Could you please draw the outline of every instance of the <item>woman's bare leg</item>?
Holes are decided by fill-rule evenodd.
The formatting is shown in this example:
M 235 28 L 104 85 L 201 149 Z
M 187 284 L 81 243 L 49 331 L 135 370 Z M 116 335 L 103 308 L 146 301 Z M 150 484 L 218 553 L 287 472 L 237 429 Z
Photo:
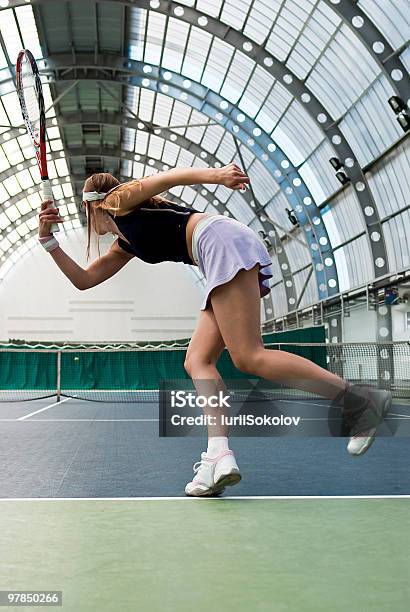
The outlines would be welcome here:
M 226 388 L 216 367 L 217 362 L 225 346 L 224 342 L 218 327 L 211 305 L 206 310 L 201 312 L 197 325 L 190 342 L 186 356 L 184 367 L 194 383 L 198 395 L 202 395 L 208 397 L 217 393 L 221 390 L 226 394 Z M 227 408 L 217 408 L 205 407 L 204 413 L 216 417 L 216 425 L 208 425 L 208 437 L 227 437 L 228 433 L 228 427 L 221 424 L 220 414 L 227 414 Z
M 260 330 L 260 296 L 258 280 L 259 263 L 254 268 L 248 271 L 242 270 L 229 282 L 214 289 L 211 293 L 210 298 L 216 322 L 226 346 L 236 367 L 243 372 L 284 384 L 290 387 L 312 392 L 333 400 L 344 392 L 347 387 L 347 382 L 305 358 L 282 351 L 268 349 L 264 348 Z

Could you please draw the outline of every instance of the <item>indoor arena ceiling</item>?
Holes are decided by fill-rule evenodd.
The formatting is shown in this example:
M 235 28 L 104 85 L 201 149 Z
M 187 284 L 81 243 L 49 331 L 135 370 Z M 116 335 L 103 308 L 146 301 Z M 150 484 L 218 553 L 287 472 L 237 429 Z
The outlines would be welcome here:
M 410 225 L 408 132 L 401 126 L 388 101 L 393 95 L 409 105 L 410 91 L 409 13 L 407 0 L 264 0 L 106 1 L 0 0 L 0 278 L 4 276 L 22 254 L 36 247 L 37 210 L 40 203 L 38 171 L 29 140 L 23 127 L 15 87 L 14 65 L 20 48 L 29 48 L 39 62 L 47 105 L 50 174 L 66 232 L 83 224 L 80 193 L 84 176 L 102 169 L 127 180 L 175 166 L 218 166 L 235 160 L 249 173 L 252 188 L 244 193 L 213 185 L 172 189 L 172 194 L 188 206 L 235 217 L 260 233 L 271 249 L 275 273 L 272 288 L 276 311 L 283 314 L 410 267 L 410 248 L 405 236 Z

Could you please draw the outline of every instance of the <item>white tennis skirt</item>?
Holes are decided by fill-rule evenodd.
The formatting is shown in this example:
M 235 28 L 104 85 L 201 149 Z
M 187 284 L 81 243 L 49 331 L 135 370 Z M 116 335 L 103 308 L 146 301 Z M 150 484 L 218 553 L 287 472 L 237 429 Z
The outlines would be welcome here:
M 212 215 L 203 219 L 197 223 L 193 232 L 192 243 L 193 259 L 206 279 L 205 296 L 200 310 L 204 310 L 207 308 L 209 296 L 213 289 L 232 280 L 240 269 L 251 270 L 258 262 L 260 266 L 258 277 L 261 298 L 270 293 L 269 279 L 273 277 L 271 258 L 265 245 L 256 233 L 245 225 L 234 219 L 220 215 Z

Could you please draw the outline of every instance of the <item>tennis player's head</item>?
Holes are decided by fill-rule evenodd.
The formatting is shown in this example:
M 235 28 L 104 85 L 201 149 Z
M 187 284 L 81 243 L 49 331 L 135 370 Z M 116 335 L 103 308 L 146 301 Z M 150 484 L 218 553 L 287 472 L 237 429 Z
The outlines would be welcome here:
M 106 197 L 111 190 L 120 185 L 120 182 L 114 176 L 109 173 L 96 173 L 86 179 L 83 188 L 83 207 L 85 211 L 87 219 L 87 259 L 89 258 L 91 241 L 93 234 L 96 238 L 99 253 L 99 236 L 112 232 L 112 222 L 106 210 L 113 212 L 119 207 L 119 197 Z
M 89 259 L 90 253 L 90 247 L 92 236 L 96 237 L 98 252 L 100 255 L 99 244 L 99 237 L 108 233 L 115 232 L 115 224 L 109 215 L 107 211 L 115 215 L 121 207 L 121 201 L 126 201 L 133 196 L 135 188 L 142 190 L 142 180 L 134 179 L 122 184 L 115 177 L 109 173 L 96 173 L 86 179 L 83 188 L 83 207 L 86 213 L 87 219 L 87 260 Z M 147 199 L 152 205 L 157 206 L 162 203 L 171 204 L 171 202 L 160 195 L 155 195 Z
M 116 233 L 116 226 L 107 211 L 115 216 L 121 206 L 121 202 L 125 202 L 132 197 L 133 188 L 142 189 L 141 181 L 137 179 L 133 179 L 125 183 L 120 183 L 114 176 L 109 173 L 96 173 L 86 179 L 83 188 L 83 206 L 85 210 L 87 218 L 87 234 L 88 238 L 87 247 L 87 259 L 89 258 L 91 241 L 93 234 L 97 242 L 98 252 L 100 255 L 99 244 L 99 237 L 108 233 Z M 163 201 L 163 198 L 156 196 L 151 199 Z

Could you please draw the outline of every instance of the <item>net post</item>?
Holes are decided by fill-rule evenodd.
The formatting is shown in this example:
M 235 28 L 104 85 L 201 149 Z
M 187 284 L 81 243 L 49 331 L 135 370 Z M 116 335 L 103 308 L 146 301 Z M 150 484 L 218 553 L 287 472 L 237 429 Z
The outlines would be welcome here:
M 56 392 L 57 398 L 57 402 L 60 402 L 61 396 L 61 350 L 57 351 L 57 373 L 56 371 L 57 377 L 56 383 L 57 390 L 57 394 Z

